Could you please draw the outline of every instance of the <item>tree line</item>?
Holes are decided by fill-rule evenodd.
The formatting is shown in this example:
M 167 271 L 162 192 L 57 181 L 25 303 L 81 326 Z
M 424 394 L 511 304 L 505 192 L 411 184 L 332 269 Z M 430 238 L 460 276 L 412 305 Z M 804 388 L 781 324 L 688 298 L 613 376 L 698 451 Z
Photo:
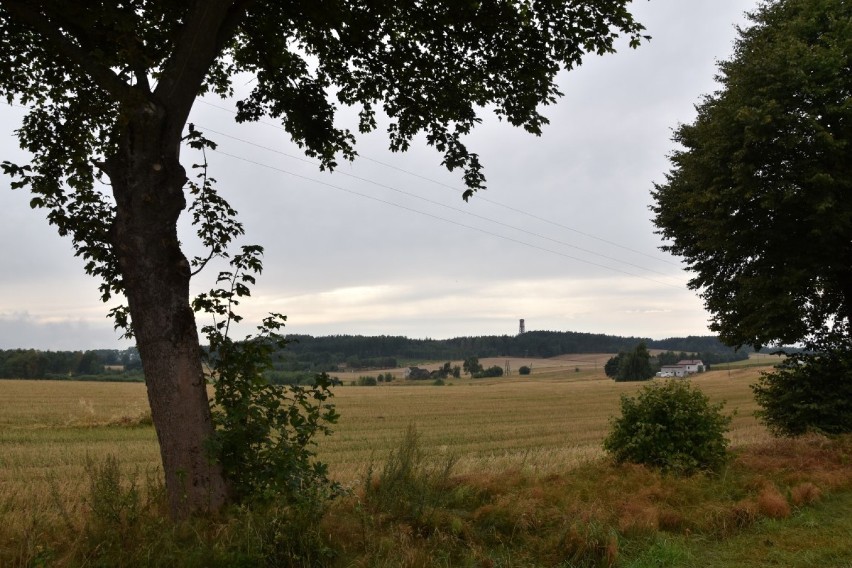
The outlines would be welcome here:
M 455 360 L 504 356 L 515 357 L 545 357 L 564 354 L 596 352 L 627 352 L 643 341 L 651 349 L 666 349 L 680 358 L 701 358 L 707 365 L 746 359 L 748 350 L 735 350 L 722 344 L 714 336 L 696 336 L 655 340 L 573 332 L 534 331 L 518 335 L 460 337 L 442 340 L 432 339 L 413 339 L 402 336 L 369 336 L 341 335 L 318 337 L 306 335 L 290 335 L 285 349 L 276 351 L 268 378 L 275 383 L 309 383 L 316 373 L 355 370 L 394 368 L 418 361 Z M 108 349 L 69 351 L 46 351 L 31 349 L 0 350 L 0 378 L 46 379 L 117 374 L 104 367 L 122 366 L 125 373 L 141 372 L 141 360 L 135 347 L 122 350 Z
M 279 371 L 337 371 L 343 366 L 353 369 L 384 368 L 403 365 L 412 361 L 463 360 L 473 356 L 481 358 L 492 357 L 549 357 L 566 354 L 585 353 L 615 353 L 631 350 L 643 342 L 648 348 L 693 354 L 710 364 L 747 359 L 750 349 L 737 350 L 723 344 L 714 336 L 691 336 L 658 340 L 576 332 L 532 331 L 517 335 L 459 337 L 448 339 L 413 339 L 402 336 L 376 336 L 338 335 L 319 337 L 307 335 L 289 335 L 287 349 L 275 353 L 275 369 Z
M 122 350 L 50 351 L 27 349 L 0 350 L 0 378 L 38 379 L 61 378 L 101 375 L 109 371 L 105 368 L 109 366 L 121 366 L 125 372 L 141 371 L 141 361 L 135 347 Z

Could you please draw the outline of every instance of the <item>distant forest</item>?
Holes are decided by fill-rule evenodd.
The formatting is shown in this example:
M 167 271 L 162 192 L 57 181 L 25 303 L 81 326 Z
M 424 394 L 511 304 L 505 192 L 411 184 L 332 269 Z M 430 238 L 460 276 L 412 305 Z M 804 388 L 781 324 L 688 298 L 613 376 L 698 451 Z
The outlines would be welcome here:
M 481 358 L 502 356 L 515 357 L 546 358 L 564 354 L 591 353 L 615 353 L 633 349 L 642 341 L 650 348 L 694 354 L 709 364 L 746 359 L 750 350 L 742 349 L 738 351 L 721 343 L 716 336 L 694 336 L 656 340 L 644 338 L 573 332 L 531 331 L 517 335 L 462 337 L 442 340 L 432 339 L 412 339 L 400 336 L 362 336 L 344 335 L 317 337 L 306 335 L 290 335 L 288 348 L 276 355 L 275 371 L 307 372 L 336 371 L 343 367 L 350 369 L 377 369 L 403 366 L 424 361 L 452 361 L 474 356 Z
M 709 364 L 746 359 L 750 350 L 736 350 L 722 344 L 716 336 L 694 336 L 656 340 L 645 338 L 570 332 L 531 331 L 517 335 L 462 337 L 442 340 L 432 339 L 412 339 L 400 336 L 370 336 L 344 335 L 317 337 L 306 335 L 289 335 L 287 348 L 275 354 L 274 368 L 269 377 L 276 382 L 297 382 L 307 380 L 316 373 L 325 371 L 381 369 L 412 365 L 428 361 L 455 361 L 473 357 L 481 358 L 502 356 L 513 357 L 545 358 L 565 354 L 590 353 L 616 353 L 632 349 L 642 341 L 650 348 L 694 355 Z M 0 378 L 56 379 L 141 380 L 141 362 L 135 347 L 123 350 L 58 351 L 43 351 L 28 349 L 0 350 Z
M 141 380 L 141 361 L 135 347 L 122 350 L 111 350 L 107 349 L 83 351 L 44 351 L 29 349 L 0 350 L 0 378 L 45 379 L 92 378 L 104 380 L 108 378 L 115 380 Z M 120 367 L 120 371 L 115 370 Z

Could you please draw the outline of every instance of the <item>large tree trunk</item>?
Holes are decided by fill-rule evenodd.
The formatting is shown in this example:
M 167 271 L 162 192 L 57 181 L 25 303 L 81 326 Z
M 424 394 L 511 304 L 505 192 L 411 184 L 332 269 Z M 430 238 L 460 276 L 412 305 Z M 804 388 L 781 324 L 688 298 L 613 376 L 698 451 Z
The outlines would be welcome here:
M 183 190 L 187 176 L 179 161 L 179 138 L 174 137 L 175 125 L 170 125 L 165 112 L 151 104 L 134 113 L 120 137 L 120 153 L 107 159 L 106 166 L 118 208 L 111 235 L 132 320 L 132 327 L 141 357 L 152 415 L 159 442 L 170 508 L 175 517 L 181 518 L 194 513 L 217 511 L 228 499 L 228 487 L 220 467 L 209 459 L 205 446 L 213 431 L 197 329 L 189 297 L 190 267 L 180 248 L 176 226 L 178 217 L 186 205 Z

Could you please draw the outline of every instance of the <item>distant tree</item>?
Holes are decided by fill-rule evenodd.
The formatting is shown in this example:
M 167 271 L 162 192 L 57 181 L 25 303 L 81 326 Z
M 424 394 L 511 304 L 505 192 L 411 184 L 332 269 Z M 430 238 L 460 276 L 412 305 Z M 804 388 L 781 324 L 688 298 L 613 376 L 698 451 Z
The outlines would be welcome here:
M 34 350 L 19 350 L 7 352 L 4 362 L 3 369 L 3 376 L 9 378 L 44 378 L 49 362 L 49 358 L 41 352 Z
M 479 361 L 478 357 L 473 356 L 464 360 L 463 365 L 463 369 L 466 374 L 474 375 L 482 370 L 482 366 Z
M 452 366 L 451 362 L 446 362 L 443 366 L 436 370 L 430 374 L 435 378 L 445 379 L 452 374 Z
M 852 92 L 852 4 L 847 0 L 780 0 L 760 3 L 750 18 L 752 25 L 741 27 L 732 58 L 719 64 L 719 89 L 701 101 L 695 122 L 678 126 L 673 139 L 682 146 L 671 155 L 672 169 L 654 192 L 654 222 L 662 235 L 673 243 L 665 248 L 684 259 L 694 276 L 688 286 L 699 291 L 712 318 L 710 326 L 728 345 L 768 345 L 806 343 L 824 333 L 848 333 L 852 317 L 852 108 L 849 97 Z
M 637 345 L 632 352 L 627 353 L 626 357 L 620 363 L 618 374 L 615 379 L 617 381 L 641 381 L 646 380 L 654 376 L 655 372 L 650 362 L 650 355 L 644 342 Z
M 522 375 L 530 375 L 532 370 L 529 366 L 522 366 L 520 367 L 519 368 L 519 374 Z
M 82 353 L 78 362 L 74 370 L 76 374 L 87 375 L 98 374 L 103 372 L 103 364 L 97 353 L 91 351 L 87 351 Z
M 677 354 L 672 351 L 667 351 L 658 354 L 656 358 L 658 366 L 671 365 L 677 364 L 681 360 L 685 358 Z
M 454 365 L 452 369 L 452 376 L 455 378 L 460 378 L 461 376 L 461 367 L 457 365 Z
M 618 375 L 621 364 L 627 355 L 625 352 L 622 352 L 617 355 L 609 359 L 604 366 L 604 370 L 606 375 L 611 378 L 615 379 Z
M 646 380 L 654 376 L 655 372 L 650 361 L 651 358 L 645 343 L 641 342 L 631 352 L 623 352 L 607 361 L 604 368 L 606 375 L 618 381 L 639 381 Z
M 141 370 L 142 366 L 140 357 L 136 348 L 129 348 L 120 353 L 120 361 L 125 366 L 125 370 L 129 371 L 132 370 Z

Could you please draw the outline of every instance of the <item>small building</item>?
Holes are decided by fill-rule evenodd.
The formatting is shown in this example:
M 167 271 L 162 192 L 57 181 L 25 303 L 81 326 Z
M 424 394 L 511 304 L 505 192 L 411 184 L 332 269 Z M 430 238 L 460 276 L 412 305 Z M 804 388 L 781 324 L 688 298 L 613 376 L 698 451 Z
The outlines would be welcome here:
M 661 378 L 672 377 L 685 377 L 692 374 L 703 372 L 705 369 L 703 362 L 700 360 L 682 360 L 674 365 L 663 365 L 656 376 Z
M 681 365 L 677 364 L 678 365 L 666 365 L 662 366 L 660 372 L 658 372 L 656 376 L 665 378 L 668 377 L 683 377 L 687 375 L 687 371 L 685 367 Z
M 705 370 L 703 362 L 700 360 L 682 360 L 677 363 L 681 366 L 684 366 L 688 374 L 703 372 Z
M 428 379 L 432 376 L 429 370 L 417 367 L 410 367 L 404 370 L 404 378 L 408 379 L 417 380 L 421 380 Z

